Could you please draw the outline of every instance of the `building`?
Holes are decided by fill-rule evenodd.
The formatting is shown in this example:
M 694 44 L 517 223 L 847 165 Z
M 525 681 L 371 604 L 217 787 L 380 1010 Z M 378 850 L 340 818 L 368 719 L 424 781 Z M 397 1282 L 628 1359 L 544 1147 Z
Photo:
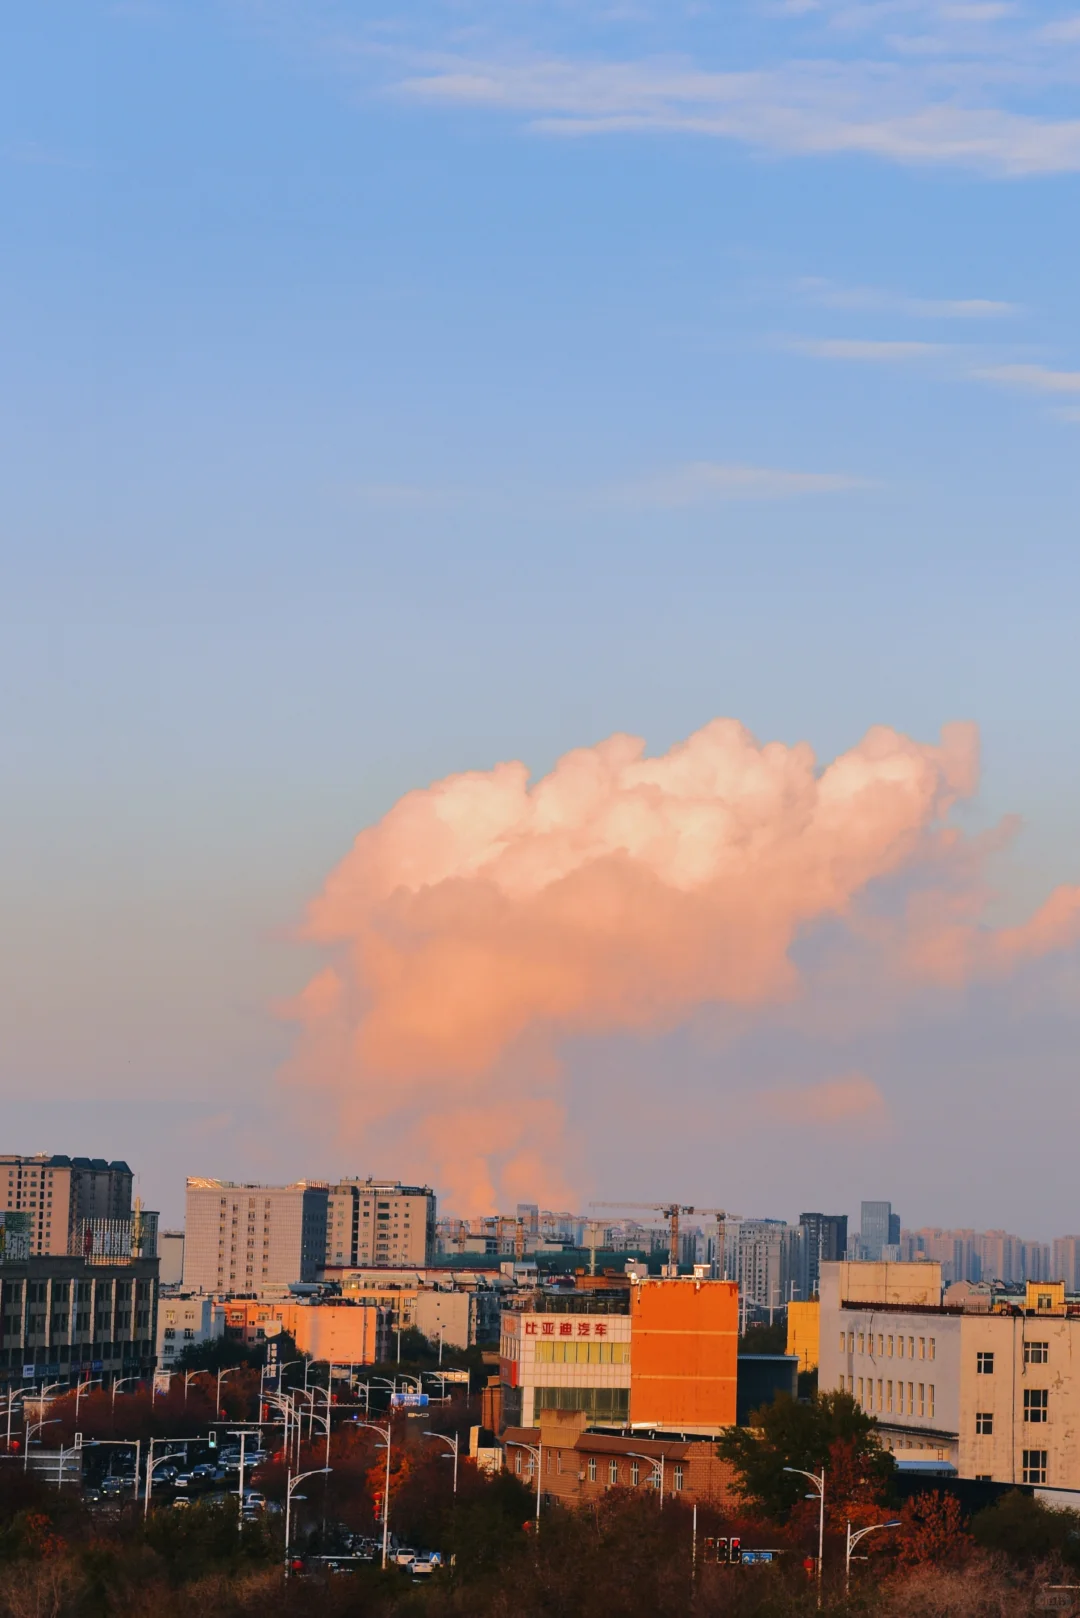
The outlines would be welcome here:
M 224 1330 L 224 1317 L 211 1298 L 201 1295 L 172 1294 L 159 1298 L 156 1352 L 158 1371 L 166 1371 L 188 1349 L 221 1337 Z
M 9 1257 L 6 1246 L 0 1266 L 0 1383 L 72 1381 L 91 1375 L 109 1382 L 122 1376 L 149 1376 L 154 1368 L 157 1321 L 157 1258 L 143 1257 L 109 1260 L 62 1254 Z
M 787 1353 L 797 1359 L 799 1373 L 816 1370 L 819 1362 L 820 1342 L 820 1304 L 817 1298 L 805 1301 L 794 1301 L 789 1306 L 787 1316 Z
M 251 1299 L 229 1299 L 214 1306 L 223 1323 L 224 1336 L 252 1348 L 284 1331 L 294 1340 L 298 1352 L 313 1360 L 341 1366 L 374 1364 L 387 1358 L 390 1350 L 390 1324 L 388 1311 L 373 1304 L 336 1299 L 330 1300 L 263 1301 Z
M 1063 1236 L 1054 1239 L 1052 1250 L 1052 1276 L 1063 1281 L 1067 1294 L 1080 1295 L 1080 1236 Z
M 670 1429 L 702 1435 L 712 1435 L 736 1422 L 739 1318 L 738 1286 L 733 1282 L 690 1277 L 635 1281 L 630 1290 L 630 1391 L 629 1424 L 632 1429 Z
M 799 1215 L 799 1227 L 802 1233 L 802 1269 L 799 1281 L 798 1296 L 805 1301 L 817 1296 L 821 1263 L 842 1260 L 846 1254 L 848 1238 L 848 1221 L 846 1215 L 827 1215 L 815 1212 L 806 1212 Z
M 42 1154 L 32 1155 L 0 1154 L 0 1212 L 19 1211 L 30 1215 L 30 1242 L 32 1254 L 64 1255 L 82 1251 L 83 1226 L 86 1221 L 131 1221 L 133 1174 L 126 1162 L 97 1158 Z
M 287 1186 L 240 1184 L 215 1179 L 189 1178 L 187 1184 L 183 1285 L 185 1292 L 221 1294 L 283 1291 L 296 1284 L 314 1282 L 325 1261 L 328 1192 L 325 1184 L 301 1181 Z
M 901 1231 L 899 1215 L 893 1213 L 891 1203 L 880 1201 L 863 1201 L 861 1205 L 860 1234 L 860 1245 L 862 1257 L 868 1261 L 880 1261 L 885 1255 L 885 1248 L 899 1248 Z
M 1068 1300 L 1063 1283 L 1030 1282 L 1022 1298 L 972 1290 L 956 1304 L 941 1303 L 940 1268 L 932 1263 L 824 1266 L 821 1294 L 820 1387 L 844 1387 L 879 1423 L 882 1439 L 902 1463 L 905 1457 L 947 1460 L 962 1477 L 1080 1492 L 1080 1302 Z
M 591 1421 L 623 1426 L 630 1417 L 630 1323 L 628 1290 L 590 1293 L 539 1290 L 521 1308 L 503 1309 L 499 1345 L 503 1421 L 512 1426 L 534 1426 L 544 1410 L 580 1411 Z
M 788 1225 L 781 1220 L 726 1220 L 725 1224 L 721 1278 L 737 1282 L 744 1321 L 753 1317 L 772 1319 L 800 1290 L 800 1280 L 805 1274 L 803 1258 L 805 1236 L 801 1227 Z
M 402 1266 L 407 1265 L 423 1266 L 430 1263 L 436 1251 L 436 1197 L 431 1187 L 406 1186 L 398 1182 L 372 1180 L 347 1179 L 329 1188 L 324 1267 L 368 1265 Z
M 699 1502 L 721 1507 L 735 1505 L 733 1469 L 718 1457 L 716 1442 L 676 1434 L 656 1437 L 590 1431 L 582 1412 L 545 1410 L 535 1426 L 506 1428 L 502 1436 L 505 1467 L 533 1491 L 537 1484 L 536 1458 L 529 1450 L 536 1450 L 541 1462 L 540 1489 L 542 1501 L 558 1501 L 567 1505 L 590 1504 L 613 1488 L 663 1490 L 665 1497 L 690 1503 Z
M 183 1231 L 158 1231 L 159 1283 L 162 1288 L 181 1286 L 183 1278 L 184 1237 Z

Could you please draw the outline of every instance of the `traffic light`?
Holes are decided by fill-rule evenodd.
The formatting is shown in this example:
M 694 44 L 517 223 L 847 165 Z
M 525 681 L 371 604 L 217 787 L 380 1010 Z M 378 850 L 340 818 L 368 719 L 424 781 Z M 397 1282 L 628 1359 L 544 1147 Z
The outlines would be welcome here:
M 716 1560 L 719 1564 L 728 1562 L 728 1551 L 729 1543 L 727 1538 L 718 1538 L 716 1541 Z
M 740 1564 L 742 1560 L 741 1539 L 737 1537 L 732 1537 L 729 1542 L 729 1550 L 728 1559 L 731 1565 L 736 1565 Z
M 210 1431 L 208 1439 L 208 1447 L 212 1450 L 216 1450 L 218 1446 L 217 1435 L 216 1431 Z

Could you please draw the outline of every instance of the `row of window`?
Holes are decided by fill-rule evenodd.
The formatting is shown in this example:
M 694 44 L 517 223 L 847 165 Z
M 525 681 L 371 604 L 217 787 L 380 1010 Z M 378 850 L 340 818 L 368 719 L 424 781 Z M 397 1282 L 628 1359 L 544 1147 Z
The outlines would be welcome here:
M 851 1331 L 840 1332 L 840 1353 L 855 1353 L 857 1340 L 857 1352 L 879 1358 L 892 1357 L 914 1359 L 936 1359 L 936 1338 L 912 1335 L 908 1336 L 883 1333 L 876 1333 L 877 1350 L 875 1355 L 875 1332 Z
M 1024 1389 L 1023 1420 L 1031 1424 L 1040 1424 L 1047 1423 L 1049 1419 L 1049 1395 L 1047 1389 Z M 991 1435 L 994 1430 L 994 1412 L 978 1411 L 975 1416 L 975 1430 L 978 1435 Z
M 543 1363 L 595 1364 L 614 1364 L 625 1365 L 630 1363 L 630 1343 L 577 1341 L 540 1340 L 534 1346 L 534 1359 Z
M 867 1378 L 847 1376 L 846 1389 L 868 1411 L 880 1414 L 915 1415 L 929 1419 L 935 1416 L 935 1385 L 882 1379 Z M 845 1378 L 842 1373 L 839 1382 L 840 1391 L 845 1391 Z

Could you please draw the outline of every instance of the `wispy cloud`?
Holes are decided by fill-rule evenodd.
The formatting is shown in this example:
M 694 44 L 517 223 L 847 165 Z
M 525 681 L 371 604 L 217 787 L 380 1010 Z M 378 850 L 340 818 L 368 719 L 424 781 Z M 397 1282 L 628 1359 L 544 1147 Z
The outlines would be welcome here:
M 786 1085 L 758 1092 L 751 1104 L 753 1112 L 760 1118 L 803 1128 L 823 1128 L 848 1127 L 875 1134 L 885 1131 L 891 1123 L 889 1108 L 878 1086 L 865 1074 L 855 1073 L 807 1085 Z
M 852 338 L 792 338 L 784 340 L 783 346 L 792 351 L 816 358 L 876 364 L 904 363 L 937 357 L 948 351 L 945 345 L 926 342 L 899 340 L 875 340 Z
M 886 289 L 870 287 L 847 287 L 821 278 L 803 278 L 798 284 L 799 291 L 810 301 L 823 307 L 856 312 L 888 312 L 919 319 L 954 321 L 983 321 L 1015 316 L 1022 312 L 1019 306 L 1009 302 L 984 298 L 940 299 L 919 298 L 901 295 Z
M 558 56 L 514 56 L 503 59 L 445 58 L 401 79 L 396 88 L 405 97 L 450 106 L 473 106 L 525 116 L 536 131 L 575 137 L 636 131 L 680 133 L 737 140 L 766 151 L 805 154 L 861 153 L 909 164 L 952 164 L 1012 176 L 1080 170 L 1080 121 L 994 104 L 995 74 L 917 69 L 892 59 L 861 62 L 799 59 L 768 67 L 728 71 L 703 69 L 691 62 L 656 61 L 586 62 Z
M 979 379 L 1030 392 L 1046 395 L 1080 394 L 1080 371 L 1067 371 L 1054 369 L 1040 364 L 1021 363 L 983 367 L 972 373 Z
M 847 492 L 868 487 L 866 480 L 845 473 L 819 472 L 749 465 L 698 461 L 686 464 L 654 477 L 625 485 L 611 492 L 612 498 L 630 503 L 668 507 L 684 507 L 718 501 L 742 500 L 782 500 Z

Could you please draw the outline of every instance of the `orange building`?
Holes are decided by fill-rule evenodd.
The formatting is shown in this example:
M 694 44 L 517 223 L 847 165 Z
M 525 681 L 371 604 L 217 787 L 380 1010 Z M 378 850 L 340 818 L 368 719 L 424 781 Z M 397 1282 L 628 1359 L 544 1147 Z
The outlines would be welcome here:
M 631 1285 L 630 1426 L 637 1429 L 655 1428 L 705 1435 L 735 1424 L 738 1350 L 738 1288 L 736 1282 L 681 1278 L 644 1279 Z
M 283 1330 L 293 1338 L 299 1352 L 315 1360 L 341 1364 L 372 1364 L 383 1358 L 387 1350 L 389 1312 L 370 1303 L 273 1302 L 250 1299 L 231 1299 L 215 1305 L 225 1317 L 225 1336 L 252 1346 Z

